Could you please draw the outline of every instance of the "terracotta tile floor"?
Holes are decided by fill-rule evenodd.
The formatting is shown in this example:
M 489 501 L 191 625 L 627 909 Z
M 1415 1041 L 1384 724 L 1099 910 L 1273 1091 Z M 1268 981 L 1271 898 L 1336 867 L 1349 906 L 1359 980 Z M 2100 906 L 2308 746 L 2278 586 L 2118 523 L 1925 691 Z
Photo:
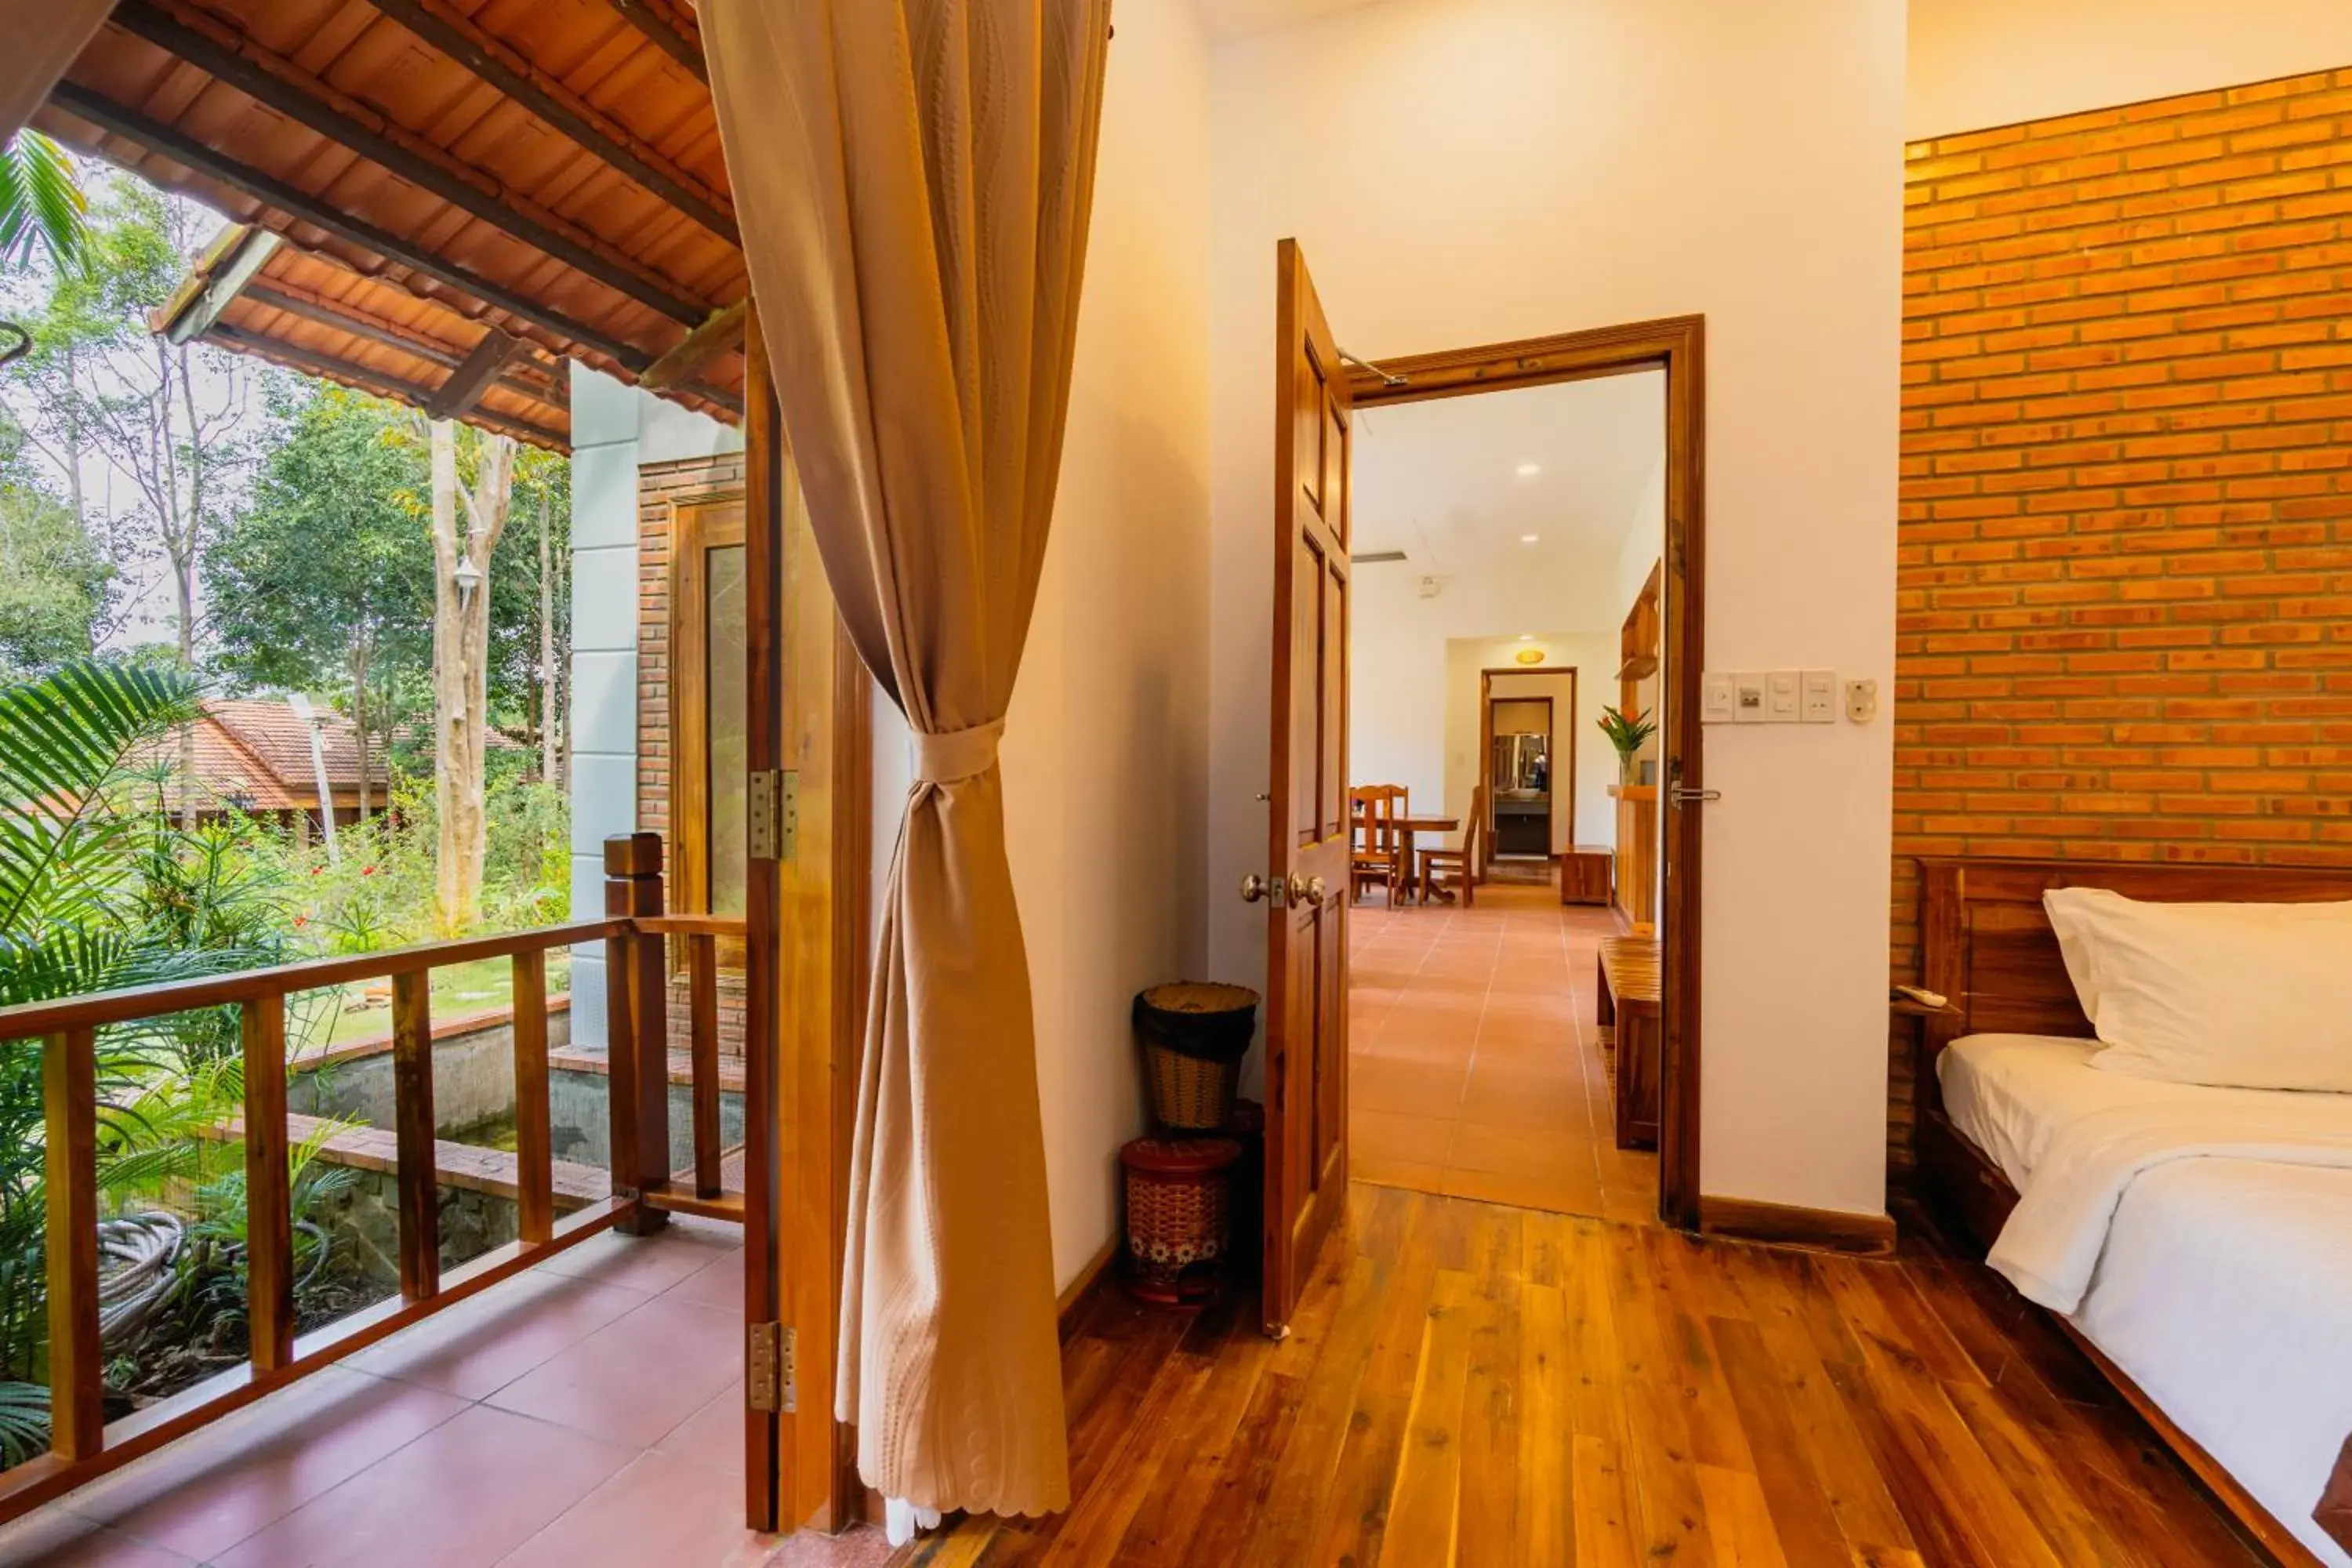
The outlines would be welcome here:
M 1352 910 L 1350 1021 L 1351 1175 L 1360 1180 L 1456 1196 L 1636 1223 L 1654 1222 L 1655 1155 L 1614 1148 L 1608 1082 L 1594 1031 L 1596 943 L 1620 928 L 1605 909 L 1560 905 L 1552 886 L 1491 880 L 1479 887 L 1475 906 L 1386 907 L 1377 892 Z
M 598 1237 L 133 1464 L 0 1531 L 0 1568 L 38 1563 L 49 1568 L 301 1568 L 489 1565 L 834 1568 L 878 1563 L 888 1555 L 878 1532 L 786 1540 L 741 1529 L 740 1249 L 735 1227 L 682 1219 L 655 1238 Z

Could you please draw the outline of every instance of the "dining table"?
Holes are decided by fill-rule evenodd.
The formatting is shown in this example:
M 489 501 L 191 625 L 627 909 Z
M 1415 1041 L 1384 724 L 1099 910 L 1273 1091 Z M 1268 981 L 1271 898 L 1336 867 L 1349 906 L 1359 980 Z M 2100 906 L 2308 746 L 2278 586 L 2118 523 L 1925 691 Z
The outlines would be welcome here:
M 1418 898 L 1420 871 L 1415 847 L 1415 837 L 1418 833 L 1450 834 L 1459 830 L 1461 823 L 1457 816 L 1425 815 L 1400 815 L 1391 819 L 1391 825 L 1396 835 L 1402 861 L 1401 883 L 1404 895 Z

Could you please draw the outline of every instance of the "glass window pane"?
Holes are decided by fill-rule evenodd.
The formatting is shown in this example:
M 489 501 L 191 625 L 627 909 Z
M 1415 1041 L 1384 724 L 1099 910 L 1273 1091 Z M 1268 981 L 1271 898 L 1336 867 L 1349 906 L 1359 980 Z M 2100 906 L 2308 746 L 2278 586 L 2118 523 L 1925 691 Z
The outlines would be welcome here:
M 709 896 L 710 912 L 738 916 L 745 911 L 747 857 L 745 780 L 748 765 L 747 734 L 746 552 L 742 545 L 712 548 L 707 552 L 706 637 Z

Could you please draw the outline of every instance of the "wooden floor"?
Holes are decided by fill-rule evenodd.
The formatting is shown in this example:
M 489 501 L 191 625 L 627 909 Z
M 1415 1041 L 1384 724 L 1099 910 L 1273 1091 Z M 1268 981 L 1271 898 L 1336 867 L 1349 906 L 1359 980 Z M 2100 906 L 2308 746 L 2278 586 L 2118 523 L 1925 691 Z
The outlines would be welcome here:
M 1016 1564 L 1386 1565 L 1756 1564 L 2032 1568 L 2123 1563 L 2156 1568 L 2255 1562 L 2147 1432 L 2065 1342 L 1985 1270 L 1914 1244 L 1892 1264 L 1835 1258 L 1359 1184 L 1345 1235 L 1334 1241 L 1289 1338 L 1277 1345 L 1254 1329 L 1255 1310 L 1153 1311 L 1102 1291 L 1066 1336 L 1076 1506 L 1050 1521 L 961 1521 L 902 1550 L 892 1562 L 932 1568 Z

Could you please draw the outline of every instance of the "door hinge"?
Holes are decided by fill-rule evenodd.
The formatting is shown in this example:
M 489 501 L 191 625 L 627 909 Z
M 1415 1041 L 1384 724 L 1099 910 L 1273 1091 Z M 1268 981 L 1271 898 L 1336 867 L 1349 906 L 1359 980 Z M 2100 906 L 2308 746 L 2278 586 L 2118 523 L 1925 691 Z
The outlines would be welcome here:
M 796 1331 L 776 1321 L 748 1323 L 745 1370 L 747 1405 L 754 1411 L 791 1414 L 796 1411 Z
M 761 860 L 792 860 L 796 850 L 798 776 L 796 770 L 752 770 L 749 775 L 747 794 L 747 853 L 750 858 Z

